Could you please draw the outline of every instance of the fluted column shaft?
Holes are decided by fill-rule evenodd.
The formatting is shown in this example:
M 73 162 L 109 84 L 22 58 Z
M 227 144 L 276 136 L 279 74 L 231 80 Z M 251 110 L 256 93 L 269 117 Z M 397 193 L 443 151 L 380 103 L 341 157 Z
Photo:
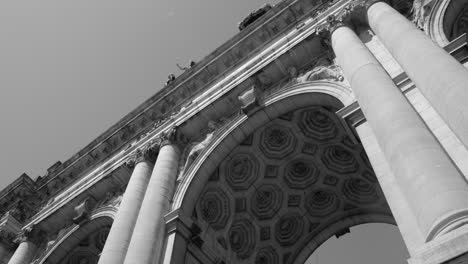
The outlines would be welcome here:
M 421 232 L 427 240 L 431 240 L 435 235 L 457 227 L 461 219 L 467 219 L 468 186 L 463 177 L 434 137 L 429 131 L 421 119 L 381 65 L 353 31 L 347 27 L 340 27 L 332 33 L 332 44 L 338 63 L 349 81 L 363 112 L 373 131 L 388 163 L 400 187 L 416 217 Z
M 417 87 L 465 145 L 468 146 L 468 70 L 449 54 L 435 43 L 425 34 L 407 19 L 386 3 L 382 2 L 378 2 L 373 4 L 369 7 L 367 12 L 369 24 L 371 28 L 382 41 L 386 47 L 413 81 Z
M 26 241 L 21 242 L 13 255 L 8 263 L 9 264 L 28 264 L 31 262 L 35 252 L 37 248 L 36 244 L 30 241 L 26 240 Z
M 157 263 L 160 257 L 165 236 L 165 222 L 164 217 L 170 207 L 170 203 L 174 190 L 180 152 L 177 146 L 173 144 L 163 144 L 159 152 L 145 196 L 138 217 L 125 260 L 124 264 L 150 264 Z
M 99 260 L 98 264 L 123 264 L 125 257 L 140 209 L 151 174 L 154 164 L 152 160 L 144 159 L 137 161 L 127 186 L 118 210 Z

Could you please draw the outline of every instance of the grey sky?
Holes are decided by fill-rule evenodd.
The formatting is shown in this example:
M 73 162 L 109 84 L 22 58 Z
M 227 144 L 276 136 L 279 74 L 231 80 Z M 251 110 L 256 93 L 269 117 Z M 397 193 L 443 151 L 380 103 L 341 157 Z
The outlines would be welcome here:
M 0 122 L 1 126 L 0 149 L 0 166 L 2 170 L 0 189 L 25 172 L 34 178 L 45 173 L 46 169 L 58 160 L 65 161 L 88 143 L 162 87 L 169 73 L 180 73 L 175 64 L 185 64 L 191 60 L 199 60 L 232 36 L 237 32 L 237 23 L 253 10 L 264 4 L 265 0 L 111 0 L 3 0 L 0 10 Z M 353 234 L 358 240 L 367 241 L 366 235 L 384 234 L 385 238 L 380 237 L 372 239 L 385 240 L 393 245 L 404 259 L 401 239 L 395 228 L 379 233 L 357 228 Z M 332 253 L 319 253 L 320 264 L 337 264 L 333 258 L 328 263 L 324 258 Z M 345 258 L 347 264 L 358 263 L 383 263 L 375 253 L 369 262 L 350 262 Z M 400 263 L 396 257 L 392 263 Z
M 175 64 L 186 64 L 191 60 L 200 60 L 237 32 L 237 23 L 253 10 L 263 4 L 264 0 L 233 1 L 223 0 L 200 0 L 196 1 L 166 0 L 21 0 L 4 0 L 0 9 L 0 85 L 2 93 L 0 97 L 0 123 L 2 127 L 0 141 L 0 163 L 3 173 L 0 187 L 4 186 L 24 172 L 34 178 L 45 173 L 46 169 L 58 160 L 64 161 L 161 88 L 169 73 L 179 71 Z

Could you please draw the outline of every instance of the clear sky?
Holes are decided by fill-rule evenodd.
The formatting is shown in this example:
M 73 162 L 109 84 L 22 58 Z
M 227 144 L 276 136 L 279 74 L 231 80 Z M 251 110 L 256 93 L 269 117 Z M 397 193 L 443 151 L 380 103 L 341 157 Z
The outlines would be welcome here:
M 198 61 L 232 36 L 237 32 L 237 23 L 253 10 L 264 4 L 264 0 L 57 0 L 4 0 L 0 9 L 0 120 L 1 128 L 0 145 L 1 189 L 24 172 L 34 178 L 45 173 L 46 169 L 58 160 L 65 161 L 163 86 L 169 73 L 180 73 L 175 63 L 186 64 L 191 60 Z M 386 263 L 379 259 L 386 249 L 397 249 L 399 258 L 390 259 L 392 264 L 404 263 L 401 238 L 395 228 L 386 229 L 357 227 L 352 234 L 323 247 L 318 254 L 319 263 L 312 258 L 310 264 L 339 264 L 333 257 L 340 254 L 348 264 Z M 361 242 L 354 248 L 358 253 L 371 248 L 364 243 L 369 240 L 372 247 L 388 242 L 379 249 L 370 250 L 371 260 L 358 259 L 354 263 L 345 249 L 354 249 L 346 243 L 349 237 Z

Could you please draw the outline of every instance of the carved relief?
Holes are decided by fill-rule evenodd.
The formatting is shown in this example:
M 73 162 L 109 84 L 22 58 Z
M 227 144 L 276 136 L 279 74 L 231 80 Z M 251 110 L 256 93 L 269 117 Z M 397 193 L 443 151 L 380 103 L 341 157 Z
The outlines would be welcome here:
M 199 155 L 212 141 L 215 137 L 219 128 L 223 125 L 223 122 L 208 121 L 207 127 L 208 125 L 208 130 L 204 139 L 200 141 L 195 142 L 188 144 L 181 160 L 182 164 L 179 169 L 179 173 L 178 180 L 182 179 L 185 173 L 193 162 Z
M 412 10 L 413 16 L 412 20 L 415 25 L 423 30 L 433 6 L 434 2 L 433 0 L 414 0 Z

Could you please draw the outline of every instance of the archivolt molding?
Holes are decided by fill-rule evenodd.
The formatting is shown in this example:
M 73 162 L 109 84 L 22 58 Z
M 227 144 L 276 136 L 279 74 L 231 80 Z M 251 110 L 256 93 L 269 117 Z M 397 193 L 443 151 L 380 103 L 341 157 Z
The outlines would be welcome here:
M 250 134 L 257 128 L 263 125 L 270 120 L 297 108 L 310 105 L 332 105 L 340 108 L 349 105 L 356 100 L 350 88 L 341 83 L 329 81 L 311 81 L 292 85 L 286 88 L 270 91 L 264 94 L 264 108 L 260 110 L 251 117 L 243 114 L 234 117 L 215 132 L 216 136 L 212 138 L 207 146 L 203 148 L 188 168 L 185 168 L 185 174 L 180 176 L 178 185 L 173 199 L 172 210 L 182 209 L 187 208 L 189 212 L 194 206 L 194 202 L 192 198 L 198 197 L 203 187 L 203 183 L 207 181 L 209 176 L 220 162 L 226 157 L 230 150 L 242 142 Z
M 442 47 L 446 46 L 450 42 L 447 37 L 445 32 L 444 27 L 445 14 L 449 5 L 452 0 L 431 0 L 431 7 L 430 12 L 425 19 L 425 23 L 423 25 L 424 30 L 428 33 L 431 38 Z
M 79 224 L 71 223 L 54 233 L 49 235 L 47 240 L 41 245 L 37 255 L 32 263 L 35 264 L 45 264 L 51 255 L 58 249 L 63 248 L 63 243 L 67 241 L 70 237 L 84 226 L 92 224 L 94 222 L 99 226 L 110 225 L 115 217 L 121 200 L 122 194 L 121 192 L 113 192 L 107 194 L 105 198 L 97 203 L 94 210 L 91 213 L 88 220 Z M 100 243 L 104 246 L 105 239 Z M 98 239 L 102 240 L 102 236 Z M 99 245 L 96 241 L 95 245 Z M 80 254 L 80 251 L 75 254 Z
M 425 20 L 424 29 L 434 41 L 435 41 L 442 47 L 446 46 L 451 41 L 458 37 L 468 29 L 468 1 L 462 0 L 426 0 L 426 11 L 427 15 Z

